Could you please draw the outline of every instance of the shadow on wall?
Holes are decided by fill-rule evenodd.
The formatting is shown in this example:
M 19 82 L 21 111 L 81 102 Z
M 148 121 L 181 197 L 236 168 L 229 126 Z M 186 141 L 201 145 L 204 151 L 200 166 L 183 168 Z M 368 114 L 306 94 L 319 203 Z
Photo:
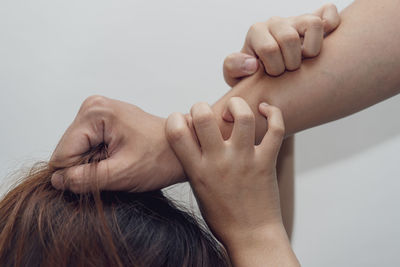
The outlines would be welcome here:
M 305 131 L 296 135 L 295 148 L 295 166 L 296 174 L 303 174 L 311 170 L 341 161 L 346 160 L 357 154 L 365 152 L 369 149 L 395 137 L 400 136 L 400 95 L 392 98 L 351 116 L 334 122 Z

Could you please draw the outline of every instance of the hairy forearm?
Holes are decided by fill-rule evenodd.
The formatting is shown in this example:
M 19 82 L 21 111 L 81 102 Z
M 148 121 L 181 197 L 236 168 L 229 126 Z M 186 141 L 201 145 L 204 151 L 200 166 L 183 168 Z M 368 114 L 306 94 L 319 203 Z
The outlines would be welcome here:
M 323 49 L 319 57 L 305 61 L 300 69 L 293 72 L 288 72 L 279 77 L 270 77 L 264 74 L 262 70 L 250 77 L 245 79 L 233 88 L 214 105 L 214 110 L 217 114 L 222 115 L 227 100 L 234 96 L 243 97 L 251 106 L 254 112 L 259 115 L 258 104 L 263 101 L 278 106 L 282 110 L 285 121 L 287 135 L 346 116 L 379 102 L 400 92 L 400 36 L 398 14 L 400 10 L 400 1 L 394 0 L 361 0 L 356 1 L 341 13 L 342 23 L 336 31 L 325 39 Z M 257 115 L 257 140 L 261 138 L 266 128 L 264 120 L 261 116 Z M 232 123 L 227 123 L 220 119 L 220 125 L 225 137 L 230 135 Z

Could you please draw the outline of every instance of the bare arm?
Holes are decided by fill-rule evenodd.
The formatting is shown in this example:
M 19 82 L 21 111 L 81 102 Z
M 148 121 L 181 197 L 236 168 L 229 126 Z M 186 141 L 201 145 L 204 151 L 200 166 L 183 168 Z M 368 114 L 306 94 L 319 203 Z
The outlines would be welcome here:
M 400 23 L 398 16 L 400 9 L 400 0 L 360 0 L 353 3 L 341 13 L 342 22 L 338 29 L 325 39 L 322 52 L 319 57 L 305 61 L 299 70 L 292 72 L 288 72 L 279 77 L 271 77 L 266 75 L 260 70 L 254 75 L 242 81 L 216 103 L 213 108 L 217 114 L 223 114 L 227 100 L 233 96 L 241 96 L 248 102 L 257 116 L 257 140 L 265 132 L 265 125 L 258 111 L 258 105 L 262 100 L 277 106 L 282 110 L 285 121 L 287 135 L 349 115 L 397 94 L 400 90 Z M 229 136 L 231 129 L 231 123 L 226 123 L 221 120 L 220 125 L 225 137 Z
M 236 120 L 232 135 L 226 142 L 223 139 L 213 112 L 207 104 L 203 103 L 195 104 L 191 110 L 192 122 L 195 129 L 197 138 L 192 134 L 184 116 L 178 113 L 170 114 L 166 124 L 166 134 L 171 146 L 180 160 L 196 196 L 203 217 L 214 234 L 227 250 L 233 266 L 300 266 L 298 261 L 290 245 L 289 240 L 283 226 L 280 206 L 278 184 L 276 177 L 276 161 L 284 134 L 284 125 L 281 113 L 278 108 L 265 104 L 260 110 L 268 122 L 268 130 L 259 146 L 254 146 L 254 140 L 255 122 L 253 112 L 243 99 L 236 97 L 229 100 L 228 107 Z
M 266 130 L 266 124 L 258 111 L 258 104 L 263 101 L 273 104 L 282 110 L 285 121 L 287 135 L 351 114 L 399 93 L 400 83 L 400 22 L 398 18 L 400 7 L 400 0 L 358 0 L 341 13 L 342 22 L 339 28 L 325 40 L 322 52 L 318 58 L 307 60 L 299 70 L 273 78 L 266 75 L 261 69 L 254 75 L 243 80 L 224 96 L 212 107 L 217 116 L 219 125 L 225 139 L 230 135 L 233 124 L 223 121 L 222 116 L 228 99 L 235 95 L 245 99 L 256 115 L 256 137 L 259 142 Z M 181 165 L 170 147 L 162 130 L 165 120 L 148 114 L 129 104 L 102 98 L 94 97 L 84 103 L 75 120 L 61 140 L 51 160 L 56 167 L 62 169 L 52 179 L 53 185 L 59 188 L 72 188 L 74 192 L 88 190 L 95 184 L 100 183 L 101 189 L 143 191 L 155 189 L 182 181 L 184 176 Z M 65 162 L 72 162 L 77 155 L 102 141 L 111 147 L 110 157 L 97 167 L 96 178 L 85 175 L 91 166 L 78 166 L 65 169 Z

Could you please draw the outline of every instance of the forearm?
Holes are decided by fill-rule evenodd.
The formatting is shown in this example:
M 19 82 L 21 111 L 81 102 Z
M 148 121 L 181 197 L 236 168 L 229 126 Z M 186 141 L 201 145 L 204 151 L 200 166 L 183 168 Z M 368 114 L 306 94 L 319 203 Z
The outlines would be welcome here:
M 325 39 L 321 54 L 316 58 L 304 61 L 300 69 L 293 72 L 288 72 L 279 77 L 266 76 L 262 70 L 250 77 L 246 78 L 233 88 L 213 105 L 213 109 L 217 116 L 220 128 L 225 138 L 230 136 L 233 124 L 225 122 L 222 118 L 222 114 L 226 106 L 227 100 L 234 96 L 239 96 L 245 99 L 252 109 L 256 117 L 257 128 L 256 132 L 257 142 L 261 139 L 266 129 L 265 119 L 258 113 L 258 105 L 262 100 L 281 108 L 284 118 L 287 135 L 331 121 L 349 115 L 397 94 L 400 89 L 400 24 L 398 17 L 400 10 L 400 0 L 382 0 L 378 1 L 364 0 L 356 1 L 341 13 L 341 24 L 338 29 Z M 182 181 L 182 170 L 177 167 L 174 172 L 175 181 Z M 177 162 L 167 144 L 166 148 L 173 162 Z
M 304 62 L 300 70 L 289 72 L 277 78 L 267 76 L 261 71 L 242 81 L 216 103 L 213 108 L 216 113 L 220 116 L 224 110 L 226 101 L 233 96 L 241 96 L 249 103 L 257 117 L 257 136 L 259 140 L 265 130 L 265 123 L 258 111 L 258 103 L 265 101 L 281 108 L 285 121 L 287 135 L 327 122 L 344 117 L 392 96 L 398 93 L 400 88 L 400 36 L 398 16 L 400 9 L 400 1 L 391 1 L 387 0 L 379 1 L 364 0 L 357 1 L 343 11 L 341 15 L 342 23 L 336 31 L 325 39 L 322 52 L 319 57 Z M 231 123 L 227 123 L 220 119 L 220 126 L 225 136 L 230 136 Z
M 232 263 L 234 267 L 263 266 L 300 266 L 300 265 L 290 245 L 290 243 L 282 224 L 281 225 L 271 226 L 265 229 L 256 230 L 253 234 L 249 233 L 233 237 L 235 238 L 228 241 L 225 245 Z

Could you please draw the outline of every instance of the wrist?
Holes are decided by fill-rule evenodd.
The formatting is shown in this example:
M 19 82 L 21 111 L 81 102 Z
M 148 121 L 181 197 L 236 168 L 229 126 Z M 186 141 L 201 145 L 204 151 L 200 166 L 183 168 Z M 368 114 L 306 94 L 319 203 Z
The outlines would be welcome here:
M 165 177 L 167 177 L 166 186 L 172 185 L 178 183 L 185 182 L 186 178 L 181 164 L 173 150 L 170 146 L 165 133 L 165 127 L 166 119 L 160 118 L 162 121 L 162 130 L 160 134 L 159 149 L 159 156 L 156 163 L 158 165 L 162 165 L 161 168 L 163 169 L 162 174 Z
M 255 249 L 266 244 L 265 240 L 278 240 L 281 242 L 286 242 L 287 235 L 284 229 L 283 223 L 281 221 L 272 224 L 259 227 L 255 229 L 237 229 L 229 234 L 226 233 L 224 243 L 227 249 L 234 251 L 241 250 L 244 248 L 249 249 Z

